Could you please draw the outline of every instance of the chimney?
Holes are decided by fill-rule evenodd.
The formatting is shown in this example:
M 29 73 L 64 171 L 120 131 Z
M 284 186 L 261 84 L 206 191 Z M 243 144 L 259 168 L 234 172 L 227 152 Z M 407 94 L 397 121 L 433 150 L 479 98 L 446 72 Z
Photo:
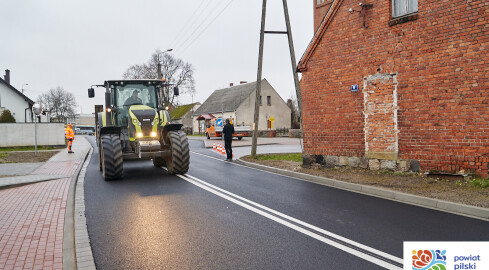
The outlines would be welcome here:
M 240 81 L 240 84 L 246 84 L 248 82 L 246 81 Z
M 229 86 L 232 87 L 234 86 L 234 83 L 230 83 Z
M 7 69 L 5 71 L 4 81 L 5 79 L 6 83 L 10 85 L 10 71 L 11 70 Z

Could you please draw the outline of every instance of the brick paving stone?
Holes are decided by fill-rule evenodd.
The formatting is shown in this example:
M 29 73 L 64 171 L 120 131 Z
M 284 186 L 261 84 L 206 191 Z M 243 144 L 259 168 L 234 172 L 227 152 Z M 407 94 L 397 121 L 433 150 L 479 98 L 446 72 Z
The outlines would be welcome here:
M 62 268 L 62 247 L 64 218 L 69 186 L 71 178 L 65 178 L 0 191 L 0 233 L 0 269 L 45 269 Z M 46 174 L 48 169 L 64 174 L 74 172 L 72 167 L 76 167 L 79 163 L 71 161 L 62 163 L 54 165 L 46 164 L 38 169 L 43 170 L 42 174 Z

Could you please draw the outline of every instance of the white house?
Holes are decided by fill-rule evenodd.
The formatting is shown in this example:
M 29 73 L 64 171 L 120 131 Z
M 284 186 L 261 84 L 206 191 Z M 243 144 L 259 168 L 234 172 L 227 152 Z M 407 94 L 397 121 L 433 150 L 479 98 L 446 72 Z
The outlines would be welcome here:
M 33 122 L 32 111 L 32 106 L 34 102 L 17 89 L 10 85 L 10 70 L 6 69 L 4 79 L 0 78 L 0 111 L 6 110 L 10 110 L 15 119 L 17 123 L 22 123 Z

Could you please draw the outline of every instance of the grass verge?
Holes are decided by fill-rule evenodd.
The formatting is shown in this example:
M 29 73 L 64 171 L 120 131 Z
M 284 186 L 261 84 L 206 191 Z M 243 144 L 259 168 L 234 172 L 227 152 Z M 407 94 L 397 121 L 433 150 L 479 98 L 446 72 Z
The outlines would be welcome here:
M 300 153 L 294 153 L 292 154 L 274 154 L 260 155 L 256 155 L 256 159 L 263 160 L 282 160 L 287 161 L 302 162 L 302 154 Z
M 0 148 L 0 152 L 5 152 L 20 151 L 34 151 L 36 147 L 32 146 L 25 146 L 23 147 L 2 147 Z M 37 150 L 55 150 L 62 149 L 65 147 L 63 146 L 39 146 L 38 145 Z M 3 153 L 0 153 L 1 154 Z

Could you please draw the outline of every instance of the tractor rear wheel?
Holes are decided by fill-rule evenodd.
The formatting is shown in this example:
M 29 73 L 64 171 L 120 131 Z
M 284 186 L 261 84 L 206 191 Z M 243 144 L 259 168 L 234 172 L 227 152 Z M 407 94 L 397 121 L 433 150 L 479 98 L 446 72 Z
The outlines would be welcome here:
M 168 132 L 167 139 L 166 141 L 169 143 L 171 153 L 167 157 L 166 162 L 166 166 L 170 174 L 184 174 L 188 171 L 190 158 L 188 140 L 186 134 L 182 130 L 178 131 L 172 131 Z
M 120 138 L 118 134 L 105 134 L 101 136 L 101 148 L 102 174 L 105 180 L 108 181 L 122 178 L 123 172 L 123 159 Z

